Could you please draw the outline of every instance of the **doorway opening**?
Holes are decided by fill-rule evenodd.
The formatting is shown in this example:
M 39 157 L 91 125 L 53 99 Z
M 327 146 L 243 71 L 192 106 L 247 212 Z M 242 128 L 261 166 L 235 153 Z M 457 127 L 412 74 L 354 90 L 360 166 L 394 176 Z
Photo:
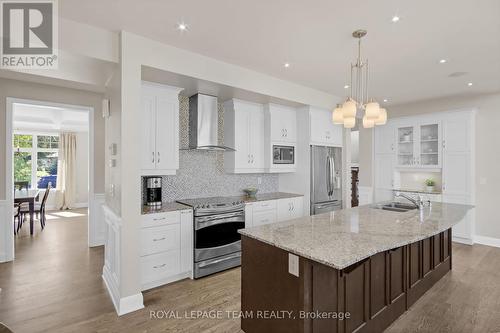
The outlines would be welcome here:
M 70 234 L 81 239 L 72 239 L 76 242 L 87 242 L 89 233 L 95 212 L 92 205 L 94 177 L 93 134 L 93 108 L 55 103 L 21 99 L 7 98 L 6 174 L 6 198 L 8 203 L 7 216 L 4 233 L 5 237 L 4 261 L 13 260 L 17 250 L 27 252 L 30 246 L 48 247 L 58 242 L 58 237 L 63 238 Z M 78 232 L 74 233 L 70 225 Z

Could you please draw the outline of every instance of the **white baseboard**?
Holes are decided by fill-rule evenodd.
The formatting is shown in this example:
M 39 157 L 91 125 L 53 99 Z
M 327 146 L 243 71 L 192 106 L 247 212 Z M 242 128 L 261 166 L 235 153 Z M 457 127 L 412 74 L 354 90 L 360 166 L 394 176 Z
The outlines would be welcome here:
M 500 239 L 498 238 L 494 238 L 485 236 L 475 235 L 474 238 L 474 242 L 480 244 L 495 247 L 500 247 Z
M 452 236 L 452 241 L 458 243 L 468 245 L 473 245 L 474 243 L 474 241 L 470 239 L 466 238 L 459 237 L 455 236 Z
M 112 275 L 105 265 L 103 271 L 102 277 L 108 290 L 108 292 L 111 298 L 116 311 L 119 316 L 144 308 L 142 292 L 137 294 L 121 298 L 118 287 L 114 281 L 115 281 L 112 277 Z

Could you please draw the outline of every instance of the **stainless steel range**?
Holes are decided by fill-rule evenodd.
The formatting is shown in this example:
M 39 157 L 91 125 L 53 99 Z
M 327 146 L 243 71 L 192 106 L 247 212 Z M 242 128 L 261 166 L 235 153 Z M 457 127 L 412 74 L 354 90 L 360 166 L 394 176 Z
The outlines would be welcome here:
M 241 198 L 235 197 L 214 197 L 206 198 L 178 200 L 178 202 L 193 208 L 194 212 L 194 278 L 198 278 L 241 265 L 241 237 L 237 230 L 245 227 L 245 205 Z

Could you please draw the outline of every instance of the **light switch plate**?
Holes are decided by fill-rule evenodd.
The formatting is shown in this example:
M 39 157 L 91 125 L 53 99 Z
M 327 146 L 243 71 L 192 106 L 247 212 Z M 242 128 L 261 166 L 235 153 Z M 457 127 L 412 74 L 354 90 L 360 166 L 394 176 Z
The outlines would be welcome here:
M 297 277 L 299 277 L 299 257 L 293 254 L 289 253 L 288 256 L 288 269 L 289 273 Z

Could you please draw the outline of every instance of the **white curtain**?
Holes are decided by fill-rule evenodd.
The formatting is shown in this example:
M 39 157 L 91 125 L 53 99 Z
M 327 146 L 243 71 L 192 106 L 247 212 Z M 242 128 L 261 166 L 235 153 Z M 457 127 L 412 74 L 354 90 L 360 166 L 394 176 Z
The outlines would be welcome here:
M 75 133 L 61 133 L 59 146 L 58 163 L 56 194 L 56 204 L 59 209 L 69 209 L 74 208 L 76 193 L 76 174 L 75 170 L 76 166 L 76 137 Z

